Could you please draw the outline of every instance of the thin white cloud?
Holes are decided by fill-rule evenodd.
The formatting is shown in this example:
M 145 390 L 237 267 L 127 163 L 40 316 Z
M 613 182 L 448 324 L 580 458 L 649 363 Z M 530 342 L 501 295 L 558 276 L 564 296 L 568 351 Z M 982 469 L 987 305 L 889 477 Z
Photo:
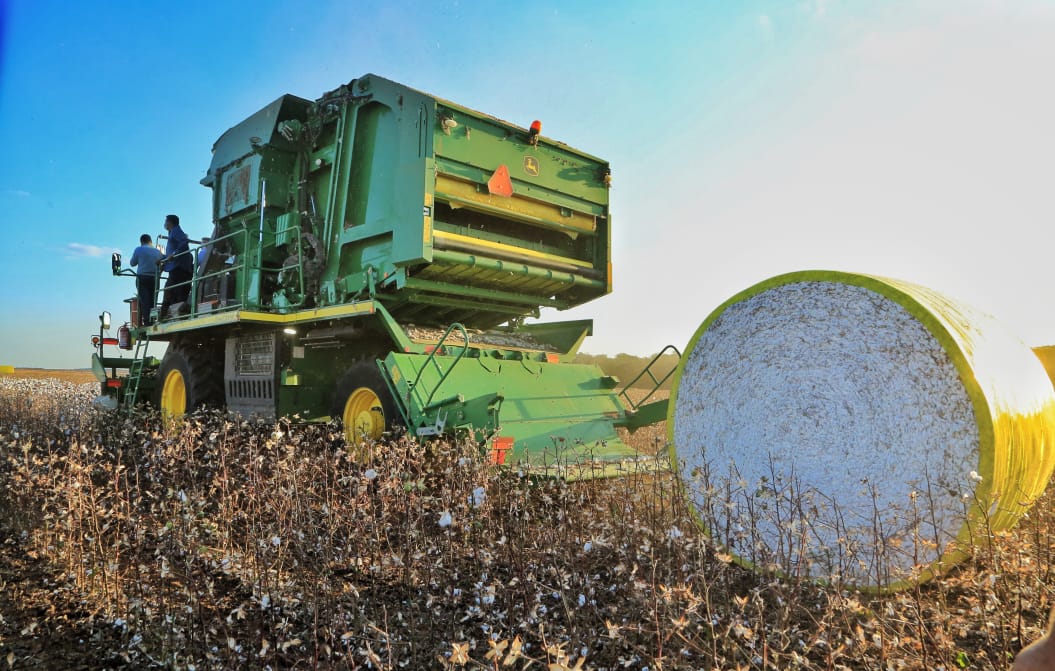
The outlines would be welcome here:
M 805 15 L 815 18 L 823 18 L 828 12 L 828 8 L 830 4 L 829 0 L 807 0 L 798 4 L 798 10 Z
M 769 38 L 773 37 L 774 28 L 772 18 L 767 14 L 762 14 L 757 17 L 757 24 L 764 37 Z
M 27 191 L 19 189 L 6 189 L 2 192 L 6 195 L 8 195 L 25 198 L 31 196 L 31 193 Z
M 74 242 L 66 244 L 67 258 L 83 258 L 87 257 L 91 258 L 103 256 L 110 253 L 109 249 L 93 245 L 88 245 Z

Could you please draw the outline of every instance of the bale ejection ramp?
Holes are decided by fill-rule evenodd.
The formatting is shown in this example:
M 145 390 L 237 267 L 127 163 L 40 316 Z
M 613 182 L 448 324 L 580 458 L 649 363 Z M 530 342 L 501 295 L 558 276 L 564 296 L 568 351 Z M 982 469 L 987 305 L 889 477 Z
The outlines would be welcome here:
M 1033 352 L 990 317 L 925 288 L 896 280 L 844 272 L 806 271 L 776 277 L 742 291 L 711 313 L 692 338 L 677 372 L 668 419 L 672 457 L 692 510 L 703 528 L 745 566 L 879 590 L 895 589 L 931 578 L 964 557 L 969 546 L 992 532 L 1011 527 L 1043 491 L 1055 466 L 1055 394 L 1045 370 Z

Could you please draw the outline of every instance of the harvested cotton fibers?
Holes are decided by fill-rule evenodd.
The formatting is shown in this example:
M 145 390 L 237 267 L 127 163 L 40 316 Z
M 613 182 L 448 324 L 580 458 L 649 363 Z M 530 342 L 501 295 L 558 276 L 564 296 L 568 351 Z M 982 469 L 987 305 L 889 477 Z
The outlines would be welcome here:
M 1045 371 L 1032 352 L 991 318 L 922 287 L 872 276 L 808 270 L 774 278 L 740 293 L 713 312 L 696 333 L 679 365 L 668 422 L 675 464 L 697 519 L 707 532 L 742 564 L 781 573 L 889 590 L 927 579 L 963 557 L 966 546 L 993 531 L 1010 527 L 1042 492 L 1055 464 L 1055 397 Z

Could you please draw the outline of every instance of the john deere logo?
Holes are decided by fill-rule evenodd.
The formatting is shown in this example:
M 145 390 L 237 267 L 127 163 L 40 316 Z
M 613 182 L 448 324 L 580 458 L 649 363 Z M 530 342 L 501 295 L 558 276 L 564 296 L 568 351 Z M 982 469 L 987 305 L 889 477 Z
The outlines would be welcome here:
M 525 156 L 523 165 L 525 173 L 531 176 L 538 176 L 540 173 L 540 166 L 537 158 L 530 156 Z

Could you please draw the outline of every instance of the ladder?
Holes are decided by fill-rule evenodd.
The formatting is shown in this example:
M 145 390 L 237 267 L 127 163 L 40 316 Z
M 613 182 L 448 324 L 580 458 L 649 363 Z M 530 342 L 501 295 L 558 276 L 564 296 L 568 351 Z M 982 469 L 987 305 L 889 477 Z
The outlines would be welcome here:
M 124 410 L 130 411 L 134 408 L 147 359 L 147 351 L 149 343 L 149 331 L 143 330 L 142 337 L 137 338 L 134 355 L 129 367 L 127 388 L 123 401 Z

